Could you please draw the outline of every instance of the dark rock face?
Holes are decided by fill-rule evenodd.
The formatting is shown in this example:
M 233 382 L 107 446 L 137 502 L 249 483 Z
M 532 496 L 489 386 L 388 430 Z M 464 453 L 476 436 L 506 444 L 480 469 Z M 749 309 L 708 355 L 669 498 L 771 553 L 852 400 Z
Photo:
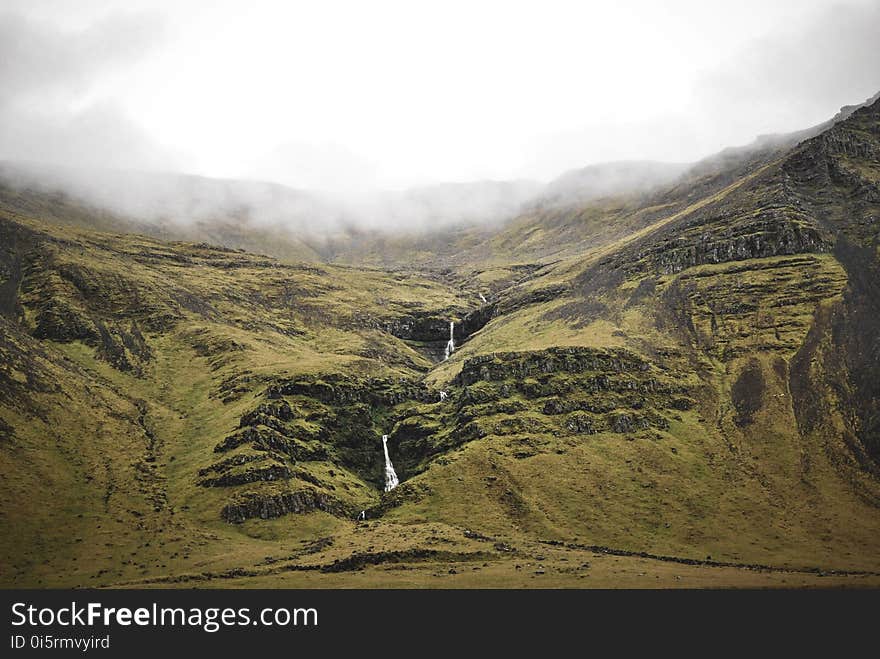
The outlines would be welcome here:
M 591 398 L 574 398 L 570 397 L 562 398 L 552 397 L 543 405 L 542 412 L 546 415 L 556 415 L 563 414 L 575 411 L 584 411 L 598 414 L 610 411 L 614 407 L 609 402 Z
M 454 322 L 453 335 L 456 346 L 462 345 L 473 334 L 481 329 L 493 318 L 496 310 L 496 304 L 489 303 L 460 317 L 458 312 L 450 310 L 448 314 L 440 315 L 435 313 L 417 314 L 380 321 L 377 326 L 390 334 L 409 343 L 414 349 L 426 355 L 434 361 L 440 361 L 444 358 L 446 346 L 450 336 L 450 322 Z
M 267 426 L 256 426 L 244 428 L 229 436 L 215 446 L 214 453 L 223 453 L 248 444 L 254 449 L 264 451 L 275 451 L 285 454 L 291 459 L 297 461 L 311 461 L 328 459 L 328 452 L 325 446 L 315 442 L 307 442 L 300 439 L 285 428 L 285 434 Z
M 417 344 L 417 348 L 425 351 L 435 359 L 442 359 L 450 334 L 449 323 L 454 320 L 455 313 L 451 311 L 446 317 L 432 313 L 418 314 L 380 321 L 379 326 L 395 337 Z M 457 346 L 462 345 L 474 334 L 480 330 L 502 311 L 496 300 L 467 313 L 454 323 L 452 335 Z M 519 308 L 553 299 L 561 295 L 568 289 L 564 286 L 555 286 L 510 296 L 505 300 L 503 313 L 508 313 Z
M 694 402 L 692 399 L 684 397 L 673 399 L 672 404 L 672 408 L 681 411 L 686 411 L 692 409 L 694 406 Z
M 292 476 L 292 470 L 286 465 L 276 463 L 265 467 L 261 467 L 232 472 L 224 473 L 218 476 L 209 478 L 203 478 L 198 484 L 203 487 L 224 487 L 240 485 L 261 481 L 289 480 Z
M 880 228 L 877 207 L 880 202 L 880 183 L 875 172 L 880 156 L 880 103 L 876 102 L 856 110 L 847 121 L 839 123 L 829 130 L 803 143 L 784 160 L 779 177 L 788 197 L 810 212 L 819 222 L 837 238 L 843 238 L 863 248 L 875 243 Z
M 434 314 L 426 314 L 401 317 L 382 322 L 383 329 L 393 336 L 404 340 L 422 342 L 447 342 L 449 335 L 449 326 L 450 318 L 441 317 Z
M 394 336 L 403 340 L 424 343 L 442 343 L 444 347 L 449 338 L 449 324 L 455 314 L 451 311 L 448 316 L 441 316 L 433 313 L 428 314 L 405 316 L 381 322 L 382 328 Z M 454 323 L 453 335 L 457 344 L 463 343 L 470 336 L 484 327 L 494 316 L 497 307 L 496 303 L 489 303 L 469 312 Z
M 795 415 L 802 435 L 814 433 L 824 437 L 835 437 L 843 426 L 842 438 L 859 469 L 880 476 L 880 267 L 874 249 L 861 247 L 842 239 L 834 252 L 850 276 L 847 288 L 840 303 L 817 311 L 815 322 L 801 348 L 791 361 L 789 381 Z M 828 389 L 837 393 L 832 397 L 823 394 Z
M 428 357 L 431 361 L 438 362 L 444 359 L 446 345 L 449 339 L 449 324 L 454 314 L 450 311 L 449 315 L 444 317 L 436 314 L 427 314 L 406 316 L 380 322 L 380 327 L 385 331 L 394 336 L 407 342 L 412 348 Z M 456 335 L 456 342 L 461 343 L 460 330 Z
M 289 421 L 294 418 L 294 414 L 289 402 L 282 400 L 260 404 L 256 409 L 245 414 L 241 418 L 239 427 L 244 428 L 250 426 L 262 425 L 279 430 L 282 426 L 281 422 Z
M 876 185 L 861 177 L 852 169 L 843 165 L 848 161 L 880 162 L 880 136 L 877 129 L 879 112 L 876 104 L 856 111 L 849 121 L 838 125 L 808 141 L 792 154 L 783 165 L 783 171 L 797 187 L 819 189 L 842 183 L 848 187 L 855 183 L 868 186 L 868 190 L 856 190 L 873 198 L 877 191 Z
M 93 322 L 60 300 L 52 300 L 39 311 L 36 317 L 36 326 L 33 332 L 33 337 L 41 339 L 49 339 L 61 342 L 69 342 L 77 340 L 96 342 L 99 338 L 99 333 Z
M 766 386 L 760 363 L 755 359 L 751 359 L 742 371 L 732 387 L 731 394 L 732 400 L 737 413 L 734 422 L 741 427 L 751 424 L 754 420 L 754 415 L 761 409 Z
M 611 416 L 610 423 L 610 427 L 612 431 L 621 434 L 634 432 L 638 430 L 643 430 L 648 428 L 652 425 L 647 418 L 632 414 L 617 414 Z
M 455 325 L 454 337 L 457 344 L 462 343 L 473 334 L 480 330 L 495 317 L 497 309 L 497 304 L 491 303 L 482 306 L 464 316 L 460 322 Z
M 109 363 L 120 371 L 140 374 L 141 370 L 140 365 L 152 359 L 152 352 L 146 343 L 136 324 L 132 321 L 130 332 L 119 326 L 109 327 L 100 321 L 96 321 L 95 326 L 98 330 L 99 338 L 96 355 Z
M 239 523 L 252 518 L 270 519 L 289 514 L 298 514 L 319 511 L 327 512 L 340 517 L 350 517 L 354 516 L 354 511 L 332 496 L 313 489 L 304 490 L 264 496 L 254 494 L 248 495 L 237 501 L 226 505 L 222 510 L 221 515 L 224 520 L 231 523 Z
M 688 388 L 672 380 L 652 374 L 651 365 L 639 356 L 622 349 L 606 350 L 577 347 L 557 348 L 534 352 L 485 355 L 466 361 L 458 382 L 464 385 L 457 397 L 460 406 L 456 417 L 460 425 L 456 436 L 468 441 L 489 435 L 501 436 L 538 434 L 585 435 L 607 432 L 622 434 L 636 433 L 649 428 L 666 429 L 669 423 L 659 410 L 678 408 Z
M 601 432 L 611 432 L 619 434 L 628 434 L 651 428 L 667 429 L 669 424 L 667 420 L 658 414 L 614 413 L 603 415 L 595 415 L 577 412 L 570 415 L 565 422 L 566 429 L 573 434 L 595 434 Z
M 24 268 L 30 252 L 37 242 L 33 232 L 16 223 L 0 220 L 0 314 L 12 319 L 20 318 L 22 311 L 21 306 L 18 300 L 18 290 L 22 280 Z
M 582 373 L 588 371 L 594 371 L 618 373 L 648 371 L 649 364 L 636 355 L 621 349 L 605 350 L 577 347 L 551 348 L 544 351 L 523 353 L 497 353 L 481 356 L 466 360 L 457 379 L 459 384 L 468 385 L 481 381 L 496 381 L 512 378 L 522 379 L 533 375 L 559 372 L 566 373 Z
M 82 296 L 86 300 L 100 295 L 101 289 L 96 280 L 96 277 L 85 268 L 77 264 L 64 262 L 57 265 L 57 272 L 61 278 L 71 283 Z M 119 282 L 115 282 L 117 286 Z
M 370 565 L 419 562 L 424 561 L 440 561 L 483 560 L 489 557 L 488 553 L 482 552 L 463 553 L 432 549 L 416 548 L 398 551 L 388 551 L 361 553 L 356 553 L 344 558 L 335 560 L 332 564 L 321 567 L 321 572 L 330 573 L 358 571 Z M 454 575 L 458 572 L 454 569 L 450 569 L 449 573 Z
M 861 248 L 842 242 L 837 249 L 838 256 L 851 275 L 849 287 L 845 293 L 843 303 L 844 313 L 834 317 L 832 327 L 832 335 L 844 354 L 851 394 L 848 405 L 852 411 L 850 421 L 857 419 L 851 430 L 877 467 L 875 471 L 880 472 L 880 259 L 868 248 Z
M 397 381 L 377 378 L 361 379 L 352 378 L 341 374 L 328 374 L 320 376 L 307 376 L 273 385 L 266 390 L 269 399 L 278 399 L 282 396 L 306 396 L 331 405 L 346 405 L 354 403 L 361 403 L 378 406 L 396 405 L 409 400 L 425 401 L 433 400 L 435 396 L 423 383 L 402 378 Z
M 32 258 L 18 274 L 21 278 L 21 303 L 33 312 L 31 335 L 39 339 L 47 339 L 64 343 L 80 341 L 96 349 L 96 356 L 121 371 L 142 375 L 144 365 L 153 358 L 152 351 L 140 328 L 150 326 L 151 318 L 147 312 L 138 308 L 136 285 L 117 276 L 105 275 L 101 277 L 75 264 L 55 261 L 50 246 L 44 246 L 48 253 Z
M 725 231 L 714 230 L 697 235 L 686 235 L 665 241 L 652 249 L 649 258 L 655 262 L 657 270 L 665 274 L 675 274 L 693 266 L 776 256 L 830 251 L 831 243 L 815 228 L 789 221 L 782 217 L 770 217 Z
M 593 418 L 591 415 L 579 413 L 576 413 L 569 416 L 566 422 L 567 429 L 573 433 L 580 434 L 593 434 L 599 431 L 595 427 Z
M 51 299 L 36 315 L 33 336 L 40 339 L 49 339 L 64 343 L 75 341 L 81 341 L 96 348 L 96 355 L 119 370 L 139 374 L 141 365 L 153 359 L 152 351 L 136 322 L 131 320 L 128 330 L 119 325 L 109 325 L 100 320 L 94 319 L 57 299 Z

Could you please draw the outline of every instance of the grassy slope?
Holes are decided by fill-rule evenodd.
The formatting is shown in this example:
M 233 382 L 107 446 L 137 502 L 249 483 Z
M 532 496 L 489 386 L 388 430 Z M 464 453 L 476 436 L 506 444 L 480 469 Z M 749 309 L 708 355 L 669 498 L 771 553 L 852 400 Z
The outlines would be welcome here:
M 847 312 L 855 271 L 829 246 L 808 241 L 840 231 L 861 242 L 876 240 L 861 220 L 877 207 L 863 192 L 878 182 L 876 162 L 845 153 L 828 156 L 862 182 L 856 186 L 845 176 L 818 182 L 792 168 L 819 147 L 806 145 L 793 155 L 752 169 L 749 175 L 707 186 L 706 195 L 638 213 L 622 233 L 583 241 L 578 252 L 542 269 L 474 268 L 443 278 L 330 266 L 288 266 L 247 254 L 81 230 L 7 214 L 4 226 L 24 227 L 30 235 L 16 308 L 4 309 L 2 335 L 4 396 L 0 405 L 2 491 L 0 561 L 5 585 L 444 586 L 636 586 L 877 585 L 880 571 L 880 483 L 858 456 L 835 368 L 838 342 L 830 318 Z M 213 446 L 265 397 L 266 384 L 303 374 L 341 373 L 355 377 L 408 377 L 451 392 L 450 404 L 415 404 L 421 423 L 455 434 L 452 408 L 481 390 L 495 396 L 477 418 L 490 431 L 482 439 L 452 444 L 397 491 L 400 497 L 380 518 L 362 522 L 320 511 L 228 524 L 217 513 L 233 490 L 275 491 L 277 482 L 215 489 L 197 486 L 197 473 L 214 461 Z M 675 411 L 649 395 L 634 402 L 601 390 L 588 397 L 635 414 L 644 406 L 667 423 L 617 432 L 571 433 L 561 417 L 549 416 L 517 384 L 586 383 L 574 374 L 502 378 L 513 390 L 456 381 L 466 359 L 493 353 L 539 351 L 556 345 L 626 349 L 648 361 L 648 376 L 675 381 L 693 404 Z M 485 286 L 502 310 L 437 367 L 429 353 L 384 331 L 387 321 L 422 312 L 462 318 Z M 101 341 L 34 339 L 47 310 L 60 302 L 84 322 L 102 322 L 125 345 L 139 328 L 150 351 L 124 349 L 125 363 Z M 367 508 L 391 502 L 363 472 L 321 460 L 300 463 L 352 506 Z M 515 247 L 536 256 L 561 235 L 588 235 L 589 229 L 543 222 Z M 822 411 L 821 423 L 803 417 L 803 368 L 809 368 L 810 406 Z M 648 553 L 656 556 L 609 555 L 594 546 Z M 744 569 L 727 563 L 786 567 L 789 571 Z M 511 233 L 486 250 L 512 250 Z M 872 572 L 823 576 L 807 569 Z M 859 114 L 854 131 L 874 124 Z M 408 416 L 392 427 L 397 439 Z M 776 240 L 778 254 L 760 251 Z M 528 295 L 554 289 L 549 299 Z
M 403 274 L 391 278 L 380 272 L 333 267 L 283 266 L 266 258 L 187 245 L 167 245 L 150 239 L 59 228 L 30 219 L 6 219 L 28 228 L 36 237 L 30 266 L 26 268 L 21 324 L 4 319 L 5 373 L 22 384 L 21 398 L 5 396 L 1 416 L 10 429 L 1 455 L 5 489 L 2 524 L 17 533 L 3 533 L 4 576 L 14 583 L 15 574 L 26 575 L 24 583 L 41 583 L 42 574 L 53 574 L 53 583 L 83 583 L 82 571 L 103 581 L 212 559 L 204 547 L 210 541 L 218 558 L 231 561 L 237 544 L 252 549 L 250 537 L 221 521 L 217 514 L 221 495 L 213 489 L 195 487 L 195 471 L 211 462 L 213 445 L 233 428 L 269 376 L 342 370 L 369 375 L 417 375 L 429 361 L 405 343 L 371 327 L 369 318 L 382 319 L 424 308 L 461 308 L 459 298 L 430 280 Z M 129 322 L 143 326 L 152 357 L 141 361 L 127 352 L 134 369 L 118 369 L 101 355 L 101 348 L 79 341 L 37 341 L 21 330 L 36 323 L 39 310 L 55 299 L 70 301 L 91 318 L 116 318 L 124 330 Z M 220 386 L 232 378 L 245 382 L 248 393 L 224 405 Z M 60 272 L 78 272 L 93 288 L 88 295 L 76 295 Z M 305 533 L 336 526 L 338 519 L 318 515 L 304 521 Z M 37 364 L 45 369 L 46 391 L 34 395 Z M 376 497 L 364 484 L 363 504 Z M 296 530 L 302 521 L 292 516 L 286 520 Z M 170 253 L 187 258 L 189 263 L 167 258 Z M 254 524 L 254 535 L 266 535 L 266 530 Z M 19 551 L 21 539 L 35 551 Z M 45 357 L 34 366 L 34 353 Z
M 0 208 L 8 212 L 29 217 L 35 217 L 75 228 L 107 232 L 138 233 L 167 241 L 205 242 L 272 256 L 288 262 L 318 262 L 323 259 L 308 243 L 278 225 L 269 225 L 250 219 L 246 212 L 191 222 L 183 222 L 174 218 L 158 220 L 144 220 L 127 217 L 87 203 L 59 192 L 49 194 L 38 190 L 17 187 L 0 176 Z

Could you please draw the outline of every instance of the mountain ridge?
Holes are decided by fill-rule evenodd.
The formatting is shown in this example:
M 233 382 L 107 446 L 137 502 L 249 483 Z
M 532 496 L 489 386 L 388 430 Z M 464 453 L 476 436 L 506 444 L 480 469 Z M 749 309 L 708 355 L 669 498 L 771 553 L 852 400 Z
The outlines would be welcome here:
M 448 250 L 467 251 L 472 242 L 497 238 L 518 225 L 561 221 L 570 222 L 596 201 L 602 214 L 609 203 L 644 205 L 644 197 L 654 192 L 673 194 L 676 186 L 691 189 L 714 177 L 732 175 L 827 129 L 878 99 L 877 95 L 862 103 L 843 107 L 833 118 L 814 127 L 787 134 L 761 136 L 747 146 L 729 148 L 694 163 L 680 164 L 646 161 L 625 161 L 594 164 L 567 171 L 544 185 L 531 181 L 480 181 L 432 185 L 358 199 L 334 199 L 325 193 L 293 189 L 277 183 L 210 178 L 198 175 L 111 171 L 91 172 L 35 163 L 0 163 L 0 183 L 5 187 L 3 199 L 8 209 L 51 214 L 51 209 L 28 196 L 53 196 L 55 204 L 67 204 L 58 220 L 98 229 L 140 233 L 171 240 L 206 241 L 226 247 L 269 254 L 287 261 L 330 261 L 391 266 L 394 261 L 407 262 L 406 249 L 413 250 L 417 267 L 443 268 L 427 256 L 433 253 L 449 256 Z M 376 219 L 391 218 L 396 229 L 386 233 Z

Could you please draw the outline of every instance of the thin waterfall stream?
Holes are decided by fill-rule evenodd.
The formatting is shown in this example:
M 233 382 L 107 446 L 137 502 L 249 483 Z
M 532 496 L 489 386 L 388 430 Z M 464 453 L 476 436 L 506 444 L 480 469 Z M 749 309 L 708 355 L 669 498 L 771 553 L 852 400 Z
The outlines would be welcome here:
M 388 435 L 383 435 L 382 437 L 385 463 L 385 493 L 390 491 L 399 485 L 399 480 L 397 476 L 392 463 L 390 459 L 387 445 Z

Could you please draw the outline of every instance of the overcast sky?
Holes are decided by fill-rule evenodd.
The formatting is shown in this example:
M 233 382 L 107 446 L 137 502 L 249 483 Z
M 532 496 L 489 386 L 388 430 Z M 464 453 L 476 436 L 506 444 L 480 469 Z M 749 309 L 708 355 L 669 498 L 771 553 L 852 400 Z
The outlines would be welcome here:
M 692 161 L 726 146 L 747 143 L 759 134 L 804 128 L 831 117 L 841 105 L 860 102 L 880 90 L 880 0 L 822 0 L 536 1 L 348 2 L 132 0 L 2 0 L 0 16 L 0 158 L 40 160 L 77 165 L 186 171 L 210 176 L 261 178 L 299 187 L 354 191 L 473 179 L 552 178 L 567 169 L 620 158 Z

